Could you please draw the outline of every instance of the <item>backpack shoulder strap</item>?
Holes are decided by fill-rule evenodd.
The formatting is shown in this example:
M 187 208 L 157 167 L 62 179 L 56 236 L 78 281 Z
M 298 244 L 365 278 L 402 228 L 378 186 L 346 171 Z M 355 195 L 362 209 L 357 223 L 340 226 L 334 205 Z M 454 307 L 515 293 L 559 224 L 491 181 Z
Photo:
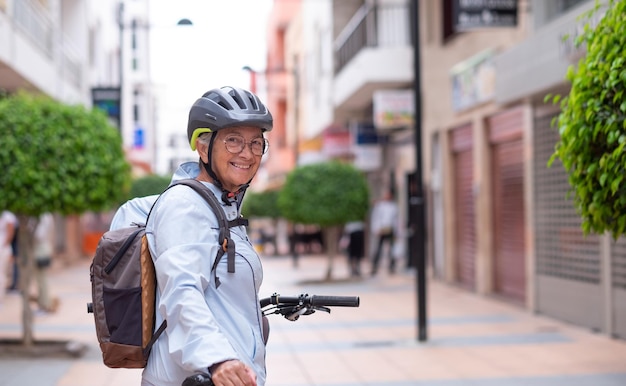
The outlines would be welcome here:
M 219 242 L 221 247 L 218 252 L 212 268 L 214 272 L 223 255 L 227 254 L 228 273 L 235 273 L 235 246 L 233 241 L 230 236 L 230 227 L 242 225 L 247 225 L 247 220 L 240 218 L 230 221 L 226 217 L 225 213 L 214 194 L 199 181 L 192 179 L 185 179 L 174 182 L 171 186 L 178 185 L 185 185 L 195 190 L 209 205 L 213 210 L 217 217 L 219 229 Z M 220 286 L 219 278 L 215 275 L 216 284 L 216 288 Z

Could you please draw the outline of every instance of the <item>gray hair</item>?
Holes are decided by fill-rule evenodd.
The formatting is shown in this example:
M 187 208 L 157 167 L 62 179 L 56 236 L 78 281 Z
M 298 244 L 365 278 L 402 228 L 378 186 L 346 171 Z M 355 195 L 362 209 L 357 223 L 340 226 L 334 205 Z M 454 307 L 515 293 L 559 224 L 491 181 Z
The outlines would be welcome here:
M 198 138 L 199 141 L 206 145 L 209 145 L 211 139 L 214 133 L 210 132 L 204 132 L 206 133 L 202 133 Z

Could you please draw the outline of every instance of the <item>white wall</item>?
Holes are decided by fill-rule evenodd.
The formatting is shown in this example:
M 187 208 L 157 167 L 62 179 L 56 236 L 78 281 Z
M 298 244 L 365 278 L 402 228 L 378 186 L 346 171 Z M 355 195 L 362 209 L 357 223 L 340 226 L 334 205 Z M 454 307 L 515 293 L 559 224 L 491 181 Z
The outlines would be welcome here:
M 321 133 L 324 128 L 333 123 L 333 64 L 332 13 L 333 9 L 331 0 L 303 0 L 302 6 L 303 20 L 303 46 L 306 47 L 304 62 L 306 66 L 303 85 L 301 92 L 303 99 L 302 109 L 305 117 L 306 126 L 302 135 L 304 139 L 312 138 Z

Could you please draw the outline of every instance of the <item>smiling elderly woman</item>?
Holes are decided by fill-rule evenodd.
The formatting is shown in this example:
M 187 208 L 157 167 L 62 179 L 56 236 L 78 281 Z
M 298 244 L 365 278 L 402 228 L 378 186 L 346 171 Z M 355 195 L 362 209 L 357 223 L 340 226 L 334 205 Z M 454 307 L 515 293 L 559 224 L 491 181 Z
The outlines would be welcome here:
M 257 296 L 263 275 L 260 259 L 247 237 L 245 225 L 231 227 L 231 236 L 235 243 L 235 272 L 229 272 L 226 259 L 219 260 L 216 267 L 216 275 L 211 274 L 218 246 L 218 226 L 216 216 L 201 196 L 185 186 L 174 186 L 163 193 L 152 209 L 146 228 L 149 247 L 154 260 L 158 286 L 156 326 L 167 319 L 167 329 L 154 345 L 142 377 L 142 386 L 180 386 L 185 378 L 196 373 L 209 373 L 215 385 L 264 385 L 266 376 L 265 364 L 264 323 Z M 244 193 L 257 172 L 269 145 L 263 134 L 272 129 L 273 117 L 257 96 L 248 91 L 230 87 L 210 90 L 196 101 L 190 110 L 187 132 L 191 148 L 198 153 L 199 161 L 181 165 L 174 176 L 173 181 L 184 178 L 194 178 L 200 181 L 219 199 L 229 221 L 240 219 L 240 208 Z M 215 277 L 219 277 L 221 282 L 215 283 Z

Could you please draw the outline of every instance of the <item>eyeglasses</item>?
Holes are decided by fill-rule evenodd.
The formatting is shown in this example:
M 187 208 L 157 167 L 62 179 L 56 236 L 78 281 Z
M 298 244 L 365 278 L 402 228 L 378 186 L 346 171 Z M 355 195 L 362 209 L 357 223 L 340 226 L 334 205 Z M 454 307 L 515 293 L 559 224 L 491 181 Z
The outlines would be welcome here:
M 234 154 L 238 154 L 242 152 L 246 144 L 250 146 L 250 149 L 253 155 L 257 156 L 261 156 L 267 152 L 269 145 L 269 141 L 265 138 L 256 138 L 247 143 L 242 136 L 236 135 L 231 135 L 226 137 L 223 141 L 228 152 Z

